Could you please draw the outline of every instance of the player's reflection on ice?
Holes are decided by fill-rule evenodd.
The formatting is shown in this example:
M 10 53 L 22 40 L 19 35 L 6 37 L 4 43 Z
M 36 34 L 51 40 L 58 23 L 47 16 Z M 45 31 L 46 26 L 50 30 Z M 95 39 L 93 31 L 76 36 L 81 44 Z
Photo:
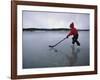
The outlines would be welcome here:
M 66 53 L 61 50 L 58 50 L 58 49 L 54 47 L 50 48 L 50 50 L 52 50 L 56 53 L 62 53 L 60 54 L 65 55 L 66 59 L 67 60 L 68 60 L 67 66 L 68 64 L 68 66 L 72 66 L 76 65 L 78 59 L 78 55 L 80 52 L 80 47 L 73 45 L 71 46 L 71 50 L 70 54 L 64 54 Z M 67 53 L 68 53 L 68 52 L 67 51 Z
M 80 51 L 80 47 L 77 47 L 73 45 L 72 47 L 71 45 L 71 54 L 73 54 L 69 57 L 67 57 L 69 61 L 69 66 L 74 66 L 77 62 L 78 58 L 78 54 Z

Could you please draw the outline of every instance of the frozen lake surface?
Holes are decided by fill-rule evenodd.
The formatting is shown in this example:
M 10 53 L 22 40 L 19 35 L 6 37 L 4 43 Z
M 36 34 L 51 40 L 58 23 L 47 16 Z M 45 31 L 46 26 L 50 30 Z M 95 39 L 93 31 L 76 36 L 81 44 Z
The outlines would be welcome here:
M 24 69 L 29 68 L 40 68 L 53 67 L 57 67 L 74 66 L 88 66 L 89 64 L 89 44 L 90 46 L 89 41 L 89 31 L 79 31 L 79 40 L 81 45 L 79 48 L 76 44 L 73 48 L 72 43 L 72 36 L 71 36 L 67 39 L 62 42 L 55 47 L 54 48 L 50 48 L 49 45 L 53 45 L 55 44 L 64 38 L 68 33 L 69 32 L 63 31 L 23 31 L 23 39 L 22 43 L 23 49 L 23 67 Z

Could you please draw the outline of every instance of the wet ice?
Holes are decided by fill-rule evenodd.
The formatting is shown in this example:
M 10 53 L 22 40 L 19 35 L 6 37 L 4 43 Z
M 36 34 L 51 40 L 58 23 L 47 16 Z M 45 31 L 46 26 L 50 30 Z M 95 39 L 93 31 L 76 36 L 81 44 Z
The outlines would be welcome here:
M 89 65 L 89 44 L 90 46 L 89 41 L 89 31 L 79 31 L 79 40 L 81 44 L 81 46 L 79 47 L 75 44 L 73 47 L 72 42 L 71 37 L 70 37 L 59 44 L 53 48 L 50 48 L 49 45 L 53 45 L 55 44 L 64 38 L 67 34 L 67 32 L 65 31 L 23 31 L 22 45 L 23 49 L 22 51 L 23 57 L 22 56 L 23 62 L 23 68 L 39 68 L 52 67 L 56 67 L 73 66 L 85 66 Z

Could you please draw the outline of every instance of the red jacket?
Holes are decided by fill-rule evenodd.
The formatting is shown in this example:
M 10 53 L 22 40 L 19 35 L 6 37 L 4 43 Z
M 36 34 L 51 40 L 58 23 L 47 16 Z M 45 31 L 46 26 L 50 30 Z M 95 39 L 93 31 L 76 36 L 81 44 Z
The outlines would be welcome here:
M 78 33 L 77 29 L 73 26 L 70 31 L 68 35 L 68 36 L 73 35 L 74 37 L 77 33 L 78 35 Z

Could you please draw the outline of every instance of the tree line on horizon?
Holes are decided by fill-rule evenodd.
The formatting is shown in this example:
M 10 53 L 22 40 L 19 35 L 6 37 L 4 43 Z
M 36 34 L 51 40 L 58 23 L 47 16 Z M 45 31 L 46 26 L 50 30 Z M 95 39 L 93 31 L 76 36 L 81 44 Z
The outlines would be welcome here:
M 71 29 L 65 28 L 47 28 L 49 29 L 45 28 L 23 28 L 23 31 L 37 31 L 35 30 L 42 31 L 61 31 L 63 30 L 66 31 Z M 77 29 L 80 31 L 89 31 L 89 29 Z

